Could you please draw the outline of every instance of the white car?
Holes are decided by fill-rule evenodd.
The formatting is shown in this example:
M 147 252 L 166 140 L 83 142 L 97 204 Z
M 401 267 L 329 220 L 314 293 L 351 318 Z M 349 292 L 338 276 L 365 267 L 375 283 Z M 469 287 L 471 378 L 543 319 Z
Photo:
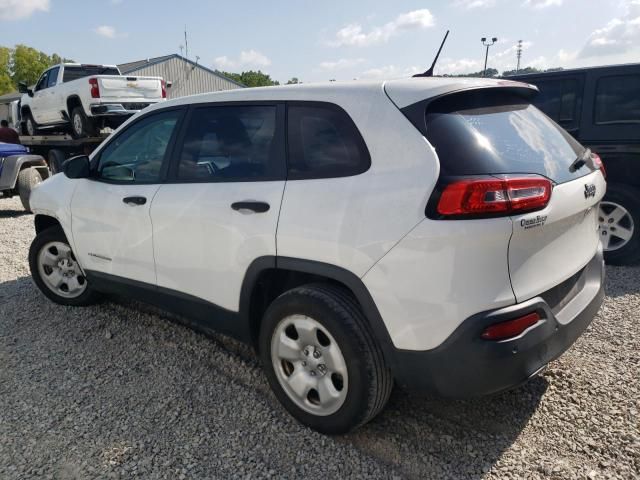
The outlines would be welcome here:
M 120 125 L 129 117 L 150 105 L 166 100 L 166 85 L 162 77 L 126 76 L 121 75 L 117 67 L 112 65 L 93 65 L 69 63 L 64 63 L 50 68 L 43 73 L 33 89 L 28 88 L 24 83 L 20 83 L 20 90 L 23 94 L 21 102 L 21 115 L 24 135 L 36 136 L 41 130 L 65 128 L 76 138 L 92 136 L 105 126 L 115 128 Z
M 32 277 L 45 296 L 62 305 L 88 305 L 102 293 L 117 292 L 159 305 L 256 346 L 276 396 L 295 418 L 320 432 L 343 433 L 370 420 L 383 409 L 394 384 L 453 397 L 489 394 L 516 386 L 536 374 L 571 345 L 593 320 L 603 300 L 603 264 L 596 212 L 607 186 L 598 159 L 530 103 L 535 87 L 520 83 L 487 79 L 417 78 L 384 82 L 354 82 L 247 89 L 182 98 L 148 108 L 119 129 L 89 157 L 77 157 L 65 163 L 65 173 L 47 180 L 34 190 L 31 200 L 37 234 L 29 254 Z

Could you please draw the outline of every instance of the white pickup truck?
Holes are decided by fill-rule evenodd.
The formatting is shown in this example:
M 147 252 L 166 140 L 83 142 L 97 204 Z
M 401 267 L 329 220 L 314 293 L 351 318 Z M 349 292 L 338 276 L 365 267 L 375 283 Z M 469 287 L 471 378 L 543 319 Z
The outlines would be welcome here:
M 116 128 L 130 116 L 148 106 L 165 100 L 167 85 L 161 77 L 123 76 L 115 65 L 93 65 L 70 63 L 64 63 L 51 67 L 43 73 L 33 89 L 29 88 L 24 82 L 19 85 L 22 94 L 21 111 L 23 134 L 31 136 L 38 135 L 41 130 L 68 130 L 76 139 L 95 135 L 102 127 Z

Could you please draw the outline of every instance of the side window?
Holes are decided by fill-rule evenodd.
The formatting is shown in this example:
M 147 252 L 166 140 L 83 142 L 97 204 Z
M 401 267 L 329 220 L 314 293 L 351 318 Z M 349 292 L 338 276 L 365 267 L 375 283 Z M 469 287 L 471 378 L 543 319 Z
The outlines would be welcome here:
M 635 124 L 640 123 L 640 75 L 619 75 L 615 76 L 604 77 L 598 80 L 596 89 L 595 108 L 595 123 L 600 125 L 613 124 Z
M 538 88 L 540 93 L 533 100 L 535 106 L 541 110 L 551 118 L 557 121 L 559 120 L 561 98 L 562 94 L 562 85 L 560 80 L 548 80 L 544 81 L 532 81 Z
M 56 85 L 59 72 L 59 67 L 57 67 L 50 70 L 48 76 L 48 78 L 47 89 Z
M 350 176 L 362 173 L 370 168 L 370 157 L 364 141 L 354 123 L 345 111 L 338 107 L 330 104 L 310 104 L 292 104 L 288 106 L 289 179 L 308 179 Z
M 277 106 L 240 105 L 242 106 L 211 106 L 195 108 L 190 116 L 179 158 L 177 177 L 182 181 L 243 181 L 284 179 L 285 161 L 282 146 L 277 133 Z
M 42 75 L 37 83 L 35 88 L 34 91 L 38 91 L 47 88 L 47 86 L 49 71 L 47 71 Z
M 97 177 L 105 180 L 127 182 L 159 182 L 161 169 L 172 136 L 181 113 L 182 112 L 174 110 L 150 115 L 133 124 L 122 133 L 113 139 L 100 153 L 97 171 Z

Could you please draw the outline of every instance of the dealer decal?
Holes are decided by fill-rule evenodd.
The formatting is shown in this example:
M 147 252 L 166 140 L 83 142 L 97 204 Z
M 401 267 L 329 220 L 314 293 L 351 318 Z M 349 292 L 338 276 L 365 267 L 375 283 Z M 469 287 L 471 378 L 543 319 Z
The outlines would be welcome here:
M 522 219 L 520 222 L 521 227 L 525 229 L 525 230 L 533 228 L 541 227 L 545 224 L 547 217 L 546 215 L 540 215 L 530 218 Z

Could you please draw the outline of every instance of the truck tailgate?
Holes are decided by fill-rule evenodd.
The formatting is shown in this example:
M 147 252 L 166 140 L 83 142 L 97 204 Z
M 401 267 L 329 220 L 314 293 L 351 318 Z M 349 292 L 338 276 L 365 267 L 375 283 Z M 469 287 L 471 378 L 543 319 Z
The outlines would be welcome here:
M 108 99 L 124 99 L 132 98 L 141 99 L 158 100 L 162 98 L 162 88 L 161 79 L 157 77 L 106 76 L 105 76 L 97 76 L 101 98 Z

